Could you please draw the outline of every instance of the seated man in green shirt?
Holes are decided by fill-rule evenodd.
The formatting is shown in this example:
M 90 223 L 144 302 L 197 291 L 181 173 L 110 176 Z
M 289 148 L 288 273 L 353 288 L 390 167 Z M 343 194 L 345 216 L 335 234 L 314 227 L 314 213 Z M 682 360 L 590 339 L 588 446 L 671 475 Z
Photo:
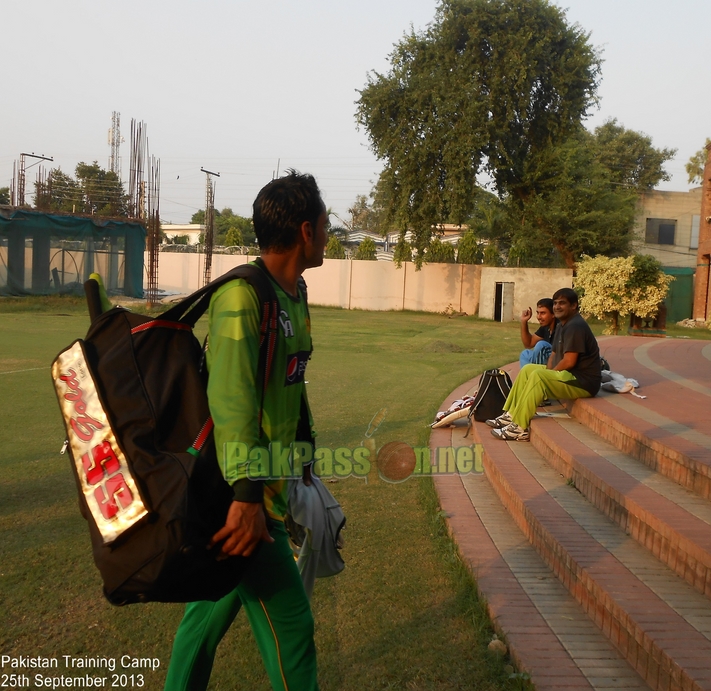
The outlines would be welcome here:
M 578 311 L 578 296 L 572 288 L 562 288 L 553 295 L 553 311 L 559 323 L 554 332 L 553 349 L 547 365 L 528 364 L 521 369 L 504 405 L 504 414 L 495 419 L 486 421 L 495 437 L 509 441 L 529 441 L 529 423 L 536 413 L 536 409 L 546 398 L 573 399 L 595 396 L 599 390 L 601 382 L 600 356 L 597 341 L 589 327 Z
M 273 689 L 317 690 L 313 616 L 284 526 L 287 497 L 287 478 L 252 479 L 249 472 L 251 451 L 283 455 L 296 439 L 303 405 L 308 409 L 303 376 L 312 350 L 310 326 L 305 297 L 297 285 L 303 270 L 321 265 L 327 239 L 325 206 L 314 177 L 293 172 L 272 181 L 260 191 L 253 205 L 253 224 L 260 248 L 261 266 L 273 282 L 280 309 L 277 340 L 268 385 L 263 393 L 258 368 L 261 313 L 256 292 L 242 279 L 231 281 L 217 290 L 210 303 L 207 360 L 209 373 L 208 396 L 219 462 L 224 475 L 235 491 L 225 526 L 213 536 L 212 543 L 221 546 L 222 556 L 253 556 L 239 586 L 219 602 L 189 602 L 175 638 L 165 689 L 169 691 L 199 691 L 207 687 L 217 646 L 241 608 L 245 608 Z

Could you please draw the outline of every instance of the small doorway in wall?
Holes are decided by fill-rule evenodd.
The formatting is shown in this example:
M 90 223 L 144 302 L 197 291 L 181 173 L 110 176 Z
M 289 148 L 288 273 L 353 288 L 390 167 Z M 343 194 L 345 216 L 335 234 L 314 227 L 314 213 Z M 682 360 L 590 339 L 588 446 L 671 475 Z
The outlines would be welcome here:
M 494 320 L 500 322 L 508 322 L 513 320 L 514 282 L 497 282 L 495 285 L 495 295 Z

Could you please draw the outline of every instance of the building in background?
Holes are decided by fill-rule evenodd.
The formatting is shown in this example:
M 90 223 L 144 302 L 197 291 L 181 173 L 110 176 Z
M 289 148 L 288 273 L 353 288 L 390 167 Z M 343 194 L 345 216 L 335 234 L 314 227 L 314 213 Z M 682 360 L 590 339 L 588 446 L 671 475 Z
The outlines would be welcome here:
M 201 224 L 161 224 L 161 230 L 168 243 L 174 243 L 177 238 L 182 238 L 187 237 L 187 243 L 182 244 L 194 245 L 198 244 L 201 235 L 205 233 L 205 225 Z
M 651 255 L 658 259 L 664 267 L 695 269 L 699 239 L 702 188 L 698 187 L 685 192 L 653 190 L 643 193 L 640 197 L 637 215 L 635 220 L 633 248 L 638 253 Z

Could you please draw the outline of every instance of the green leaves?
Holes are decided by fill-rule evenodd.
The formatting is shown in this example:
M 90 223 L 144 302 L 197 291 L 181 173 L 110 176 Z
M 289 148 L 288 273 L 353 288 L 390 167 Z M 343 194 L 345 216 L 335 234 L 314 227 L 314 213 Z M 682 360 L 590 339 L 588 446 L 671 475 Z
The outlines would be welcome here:
M 329 259 L 345 259 L 345 250 L 339 239 L 335 235 L 331 235 L 327 244 L 325 252 L 325 257 Z
M 376 247 L 374 242 L 371 237 L 366 237 L 359 244 L 354 257 L 357 260 L 369 260 L 374 261 L 377 259 L 376 254 Z
M 576 265 L 577 273 L 575 283 L 576 291 L 583 294 L 580 300 L 580 310 L 605 321 L 607 325 L 604 333 L 617 333 L 619 329 L 620 319 L 632 313 L 644 318 L 651 317 L 657 314 L 659 304 L 663 301 L 673 277 L 665 275 L 661 270 L 661 264 L 651 256 L 642 256 L 610 258 L 599 255 L 595 257 L 586 256 Z
M 711 138 L 706 138 L 705 145 L 691 157 L 685 165 L 685 169 L 688 175 L 688 180 L 689 184 L 701 184 L 703 180 L 703 174 L 708 155 L 706 147 L 711 144 Z
M 529 161 L 574 130 L 595 99 L 600 61 L 584 32 L 567 24 L 563 11 L 542 0 L 447 0 L 441 3 L 433 24 L 421 34 L 411 32 L 401 40 L 390 57 L 391 69 L 388 74 L 371 73 L 358 101 L 357 121 L 367 131 L 374 153 L 386 163 L 378 185 L 388 198 L 387 220 L 402 232 L 411 229 L 419 263 L 430 243 L 433 225 L 444 222 L 463 223 L 473 210 L 478 174 L 489 171 L 500 194 L 525 196 L 524 175 Z

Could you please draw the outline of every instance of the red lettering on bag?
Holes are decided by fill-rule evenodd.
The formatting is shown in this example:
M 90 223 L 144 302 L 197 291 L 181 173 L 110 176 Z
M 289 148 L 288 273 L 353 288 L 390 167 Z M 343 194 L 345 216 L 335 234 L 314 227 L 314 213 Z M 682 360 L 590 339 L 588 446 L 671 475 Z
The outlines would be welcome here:
M 64 381 L 70 390 L 64 394 L 64 398 L 69 401 L 74 403 L 74 410 L 77 416 L 70 419 L 70 426 L 80 440 L 87 442 L 93 437 L 95 431 L 102 429 L 105 426 L 97 420 L 86 414 L 86 403 L 83 398 L 83 392 L 76 377 L 75 371 L 71 368 L 68 373 L 60 375 L 60 380 Z
M 94 496 L 105 519 L 109 520 L 115 517 L 119 509 L 117 500 L 123 510 L 132 503 L 133 499 L 132 495 L 122 475 L 120 473 L 106 480 L 106 484 L 98 487 L 94 490 Z
M 91 485 L 98 484 L 103 478 L 105 474 L 110 475 L 120 470 L 120 463 L 116 455 L 109 442 L 104 441 L 91 449 L 91 459 L 89 453 L 84 454 L 81 458 L 87 481 Z

